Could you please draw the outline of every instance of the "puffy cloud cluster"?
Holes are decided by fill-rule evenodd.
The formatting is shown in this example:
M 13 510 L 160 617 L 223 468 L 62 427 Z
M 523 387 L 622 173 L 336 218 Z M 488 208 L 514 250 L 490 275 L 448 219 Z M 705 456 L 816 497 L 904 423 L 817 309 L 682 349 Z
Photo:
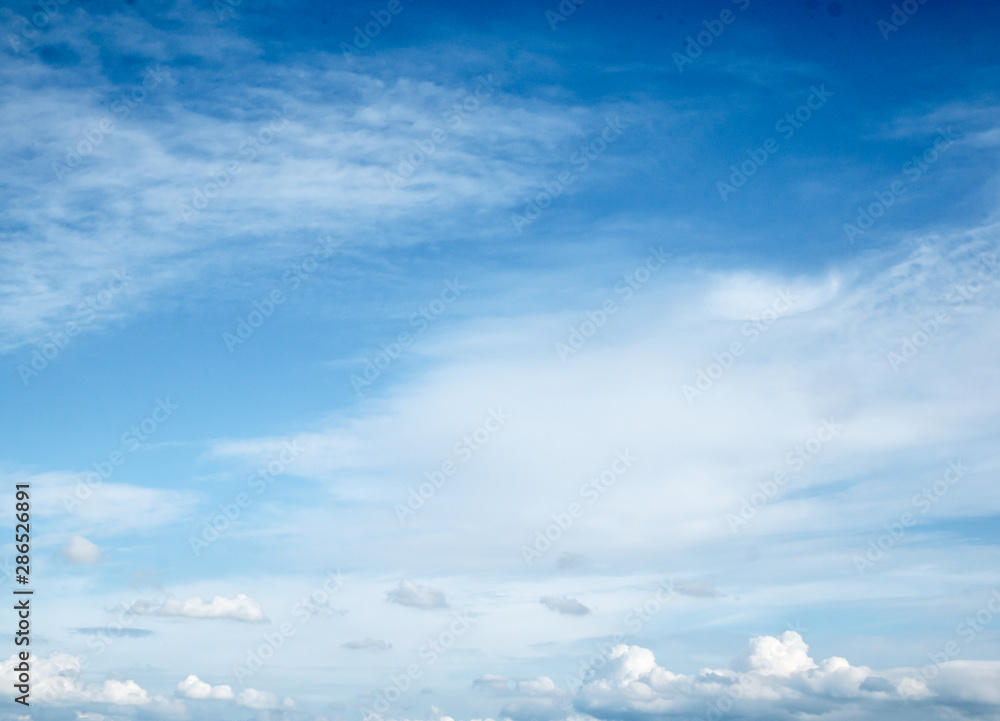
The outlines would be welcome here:
M 1000 662 L 946 660 L 946 656 L 922 668 L 899 668 L 879 671 L 863 666 L 853 666 L 844 658 L 834 656 L 818 662 L 810 656 L 808 646 L 798 633 L 789 630 L 778 636 L 753 637 L 743 655 L 727 669 L 705 668 L 695 674 L 674 673 L 657 664 L 653 651 L 636 645 L 613 646 L 601 668 L 575 693 L 557 686 L 548 676 L 515 680 L 499 675 L 483 675 L 472 684 L 507 700 L 499 716 L 517 721 L 560 719 L 567 721 L 655 721 L 716 721 L 721 719 L 765 721 L 801 721 L 810 716 L 839 721 L 876 721 L 905 718 L 919 721 L 1000 718 Z
M 962 707 L 994 705 L 993 713 L 1000 712 L 1000 662 L 947 661 L 920 669 L 907 668 L 876 672 L 866 666 L 852 666 L 845 658 L 833 657 L 817 662 L 810 656 L 808 646 L 798 633 L 788 630 L 779 636 L 763 636 L 752 639 L 747 652 L 735 669 L 704 669 L 693 675 L 674 673 L 658 665 L 652 651 L 638 646 L 616 645 L 602 670 L 580 689 L 574 701 L 575 709 L 600 719 L 649 717 L 659 719 L 700 717 L 711 720 L 723 718 L 782 719 L 801 718 L 803 714 L 834 714 L 836 718 L 869 719 L 892 717 L 905 712 L 910 718 L 944 718 L 942 705 L 948 706 L 948 718 L 964 718 Z
M 133 680 L 106 679 L 102 684 L 85 684 L 81 679 L 81 658 L 58 652 L 45 657 L 33 657 L 31 665 L 31 685 L 33 700 L 47 704 L 62 705 L 77 703 L 101 703 L 119 706 L 153 706 L 165 709 L 170 707 L 169 701 L 159 696 L 152 696 Z M 14 653 L 10 658 L 0 663 L 0 686 L 6 695 L 14 695 L 15 667 L 20 662 Z
M 201 680 L 197 676 L 192 674 L 178 684 L 176 691 L 178 695 L 186 698 L 198 700 L 216 700 L 235 701 L 236 705 L 255 710 L 286 710 L 294 708 L 294 702 L 291 698 L 286 697 L 280 700 L 276 694 L 251 688 L 246 688 L 237 695 L 229 685 L 214 686 Z
M 213 686 L 205 682 L 200 680 L 197 676 L 192 674 L 177 685 L 177 694 L 187 698 L 202 700 L 211 699 L 226 700 L 232 700 L 235 696 L 231 687 L 227 685 Z

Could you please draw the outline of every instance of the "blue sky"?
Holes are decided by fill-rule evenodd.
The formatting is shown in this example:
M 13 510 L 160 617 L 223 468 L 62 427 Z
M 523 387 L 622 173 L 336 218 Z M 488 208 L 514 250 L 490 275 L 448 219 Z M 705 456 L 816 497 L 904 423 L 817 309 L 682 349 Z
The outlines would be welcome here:
M 445 3 L 93 2 L 58 1 L 0 9 L 3 212 L 0 216 L 0 366 L 3 494 L 12 509 L 14 483 L 32 484 L 33 706 L 4 705 L 0 719 L 570 720 L 729 719 L 1000 719 L 996 352 L 1000 296 L 997 219 L 998 7 L 979 2 L 657 2 Z M 13 585 L 14 542 L 4 543 L 3 583 Z M 3 693 L 12 697 L 13 656 L 0 659 Z

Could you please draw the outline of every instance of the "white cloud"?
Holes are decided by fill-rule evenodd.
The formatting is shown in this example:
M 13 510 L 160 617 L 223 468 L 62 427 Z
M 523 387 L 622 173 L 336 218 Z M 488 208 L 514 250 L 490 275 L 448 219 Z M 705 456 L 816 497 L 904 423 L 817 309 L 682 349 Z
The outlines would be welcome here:
M 213 686 L 201 680 L 195 675 L 189 675 L 186 679 L 178 684 L 176 691 L 180 695 L 187 698 L 203 700 L 208 699 L 231 700 L 235 698 L 232 688 L 228 685 Z
M 808 647 L 800 635 L 788 630 L 778 637 L 764 636 L 753 639 L 739 669 L 704 669 L 696 674 L 674 673 L 658 665 L 651 650 L 636 646 L 619 645 L 611 650 L 607 662 L 576 694 L 574 707 L 600 719 L 628 717 L 634 719 L 686 719 L 696 716 L 714 719 L 728 717 L 750 719 L 796 719 L 803 714 L 869 720 L 900 717 L 937 718 L 940 704 L 948 704 L 955 718 L 966 718 L 961 709 L 964 703 L 983 704 L 994 713 L 1000 712 L 1000 662 L 946 662 L 937 667 L 892 669 L 878 672 L 863 666 L 853 666 L 844 658 L 832 657 L 817 663 L 808 655 Z
M 101 559 L 101 555 L 99 547 L 84 537 L 79 535 L 73 535 L 67 544 L 60 549 L 61 554 L 69 561 L 76 564 L 97 564 Z
M 198 700 L 215 700 L 234 701 L 237 706 L 257 710 L 269 711 L 278 710 L 289 710 L 294 708 L 294 701 L 288 697 L 279 700 L 276 694 L 251 688 L 247 688 L 235 695 L 230 685 L 213 686 L 201 680 L 195 675 L 189 675 L 186 679 L 178 684 L 176 691 L 178 695 L 186 698 Z
M 746 664 L 748 668 L 762 675 L 787 676 L 817 668 L 808 654 L 808 647 L 800 635 L 793 631 L 786 631 L 780 637 L 764 636 L 753 639 L 750 643 L 750 649 Z
M 233 619 L 248 622 L 263 622 L 267 620 L 260 603 L 245 594 L 238 594 L 232 599 L 216 596 L 206 602 L 197 596 L 182 600 L 169 597 L 160 604 L 149 601 L 139 601 L 133 607 L 134 612 L 144 614 L 205 619 Z
M 191 515 L 201 498 L 196 492 L 144 487 L 101 479 L 97 473 L 79 473 L 58 471 L 31 475 L 22 473 L 0 473 L 0 478 L 12 483 L 30 483 L 34 492 L 33 512 L 38 515 L 53 518 L 49 525 L 68 534 L 84 535 L 98 528 L 107 535 L 139 531 L 144 532 L 171 524 Z M 128 508 L 130 513 L 122 513 L 121 508 Z
M 589 608 L 577 600 L 564 596 L 544 596 L 539 600 L 543 605 L 552 610 L 564 615 L 586 615 L 592 612 Z
M 162 697 L 152 696 L 133 680 L 107 679 L 101 684 L 85 684 L 81 678 L 81 658 L 56 651 L 47 657 L 33 656 L 31 662 L 31 688 L 34 699 L 48 704 L 61 705 L 85 702 L 109 704 L 119 706 L 154 706 L 160 708 L 169 708 L 169 704 Z M 5 695 L 15 695 L 13 686 L 17 673 L 14 669 L 20 661 L 16 653 L 0 664 L 0 687 Z
M 212 270 L 232 232 L 249 248 L 271 227 L 284 227 L 291 238 L 351 220 L 357 229 L 395 216 L 420 217 L 429 241 L 440 236 L 430 226 L 449 227 L 452 209 L 468 207 L 498 213 L 519 201 L 552 171 L 506 149 L 529 144 L 554 162 L 565 162 L 560 145 L 600 128 L 606 108 L 564 107 L 563 103 L 505 92 L 501 78 L 492 97 L 466 119 L 409 182 L 393 190 L 385 176 L 399 166 L 399 156 L 442 124 L 441 112 L 466 96 L 475 83 L 414 81 L 406 69 L 420 67 L 440 51 L 417 48 L 400 49 L 400 76 L 390 82 L 382 78 L 379 64 L 359 57 L 347 65 L 340 52 L 310 52 L 308 60 L 276 66 L 264 60 L 253 41 L 222 29 L 214 19 L 178 24 L 169 34 L 139 18 L 95 16 L 78 7 L 72 23 L 62 24 L 59 38 L 81 56 L 80 63 L 60 69 L 78 82 L 56 86 L 43 82 L 45 64 L 31 54 L 11 55 L 0 84 L 7 99 L 0 117 L 12 130 L 10 158 L 20 159 L 28 148 L 44 148 L 43 156 L 6 166 L 18 199 L 0 255 L 8 279 L 0 292 L 0 350 L 39 340 L 79 316 L 78 305 L 101 289 L 112 269 L 124 265 L 135 271 L 128 302 L 115 301 L 83 330 L 114 324 L 149 307 L 151 297 L 167 288 L 199 292 L 195 280 Z M 65 147 L 81 142 L 81 128 L 94 128 L 110 114 L 98 99 L 130 90 L 135 83 L 117 84 L 102 71 L 100 49 L 108 36 L 145 38 L 135 56 L 155 56 L 169 71 L 136 112 L 124 120 L 77 169 L 60 181 L 53 175 L 53 161 L 64 162 Z M 229 65 L 217 71 L 232 91 L 204 97 L 198 107 L 186 102 L 183 89 L 191 78 L 185 62 L 170 63 L 173 53 L 202 56 L 209 45 L 226 49 Z M 188 224 L 181 218 L 176 205 L 226 163 L 240 160 L 240 171 L 221 196 Z M 270 122 L 269 112 L 291 103 L 294 113 L 291 123 L 251 162 L 236 153 L 241 141 Z M 76 205 L 86 197 L 89 217 L 101 218 L 102 232 L 98 240 L 80 220 Z M 248 252 L 239 258 L 248 275 L 267 270 Z M 144 244 L 130 243 L 136 217 L 143 217 Z M 449 46 L 456 56 L 479 51 Z M 153 168 L 155 183 L 140 169 Z
M 131 680 L 125 680 L 107 679 L 98 692 L 93 695 L 91 700 L 100 701 L 117 705 L 145 705 L 151 702 L 150 695 L 135 682 Z
M 280 701 L 274 693 L 260 691 L 252 688 L 246 688 L 236 698 L 237 705 L 256 710 L 286 710 L 294 708 L 294 702 L 291 698 L 287 697 Z
M 991 282 L 970 303 L 947 300 L 951 288 L 975 274 L 977 258 L 992 248 L 987 242 L 929 241 L 891 258 L 872 257 L 845 268 L 837 278 L 748 278 L 744 273 L 701 279 L 688 268 L 663 269 L 565 364 L 554 351 L 583 313 L 523 315 L 478 322 L 413 351 L 430 369 L 416 381 L 384 386 L 381 397 L 336 418 L 323 430 L 286 436 L 302 442 L 295 473 L 316 480 L 333 497 L 353 504 L 331 524 L 327 510 L 301 509 L 268 533 L 298 536 L 305 553 L 348 537 L 367 539 L 351 547 L 361 565 L 384 569 L 385 543 L 393 542 L 399 565 L 422 570 L 431 557 L 443 567 L 507 568 L 507 550 L 530 546 L 572 500 L 583 503 L 584 515 L 534 564 L 552 568 L 566 553 L 647 569 L 663 567 L 662 548 L 679 577 L 698 578 L 729 567 L 719 537 L 744 545 L 767 543 L 770 551 L 759 567 L 793 569 L 805 579 L 828 578 L 830 565 L 815 563 L 817 549 L 832 557 L 858 552 L 887 519 L 885 509 L 933 480 L 934 468 L 961 452 L 990 463 L 996 448 L 984 441 L 1000 427 L 992 400 L 1000 389 L 984 348 L 1000 348 L 1000 298 Z M 445 460 L 459 460 L 449 451 L 498 404 L 513 418 L 468 461 L 459 463 L 462 482 L 447 482 L 408 521 L 404 536 L 390 510 L 406 502 L 418 479 Z M 832 416 L 845 429 L 787 480 L 735 535 L 726 521 L 778 471 L 790 471 L 786 458 Z M 953 492 L 934 511 L 939 520 L 1000 513 L 1000 492 L 978 478 Z M 938 336 L 897 373 L 885 356 L 941 309 L 951 318 Z M 788 285 L 804 301 L 761 331 L 746 325 L 744 310 Z M 580 486 L 603 471 L 617 450 L 628 446 L 640 460 L 591 506 L 579 493 Z M 682 390 L 735 342 L 742 342 L 743 354 L 690 405 Z M 831 584 L 838 597 L 866 597 L 848 564 L 843 583 Z M 915 561 L 933 549 L 904 543 L 893 552 Z M 709 597 L 715 587 L 682 584 L 680 595 Z M 726 584 L 731 599 L 750 572 L 742 567 Z M 282 437 L 247 441 L 246 459 L 256 459 L 255 445 L 280 444 Z M 792 603 L 818 587 L 802 582 L 782 602 Z M 477 531 L 454 543 L 455 518 Z M 963 555 L 958 564 L 971 573 L 979 561 Z M 593 565 L 575 573 L 601 575 Z M 789 542 L 800 533 L 816 541 Z M 353 478 L 377 478 L 379 482 L 348 482 Z M 226 450 L 241 457 L 235 441 Z
M 448 608 L 444 592 L 425 586 L 415 584 L 407 580 L 402 580 L 397 587 L 387 592 L 386 597 L 389 602 L 401 605 L 424 609 Z

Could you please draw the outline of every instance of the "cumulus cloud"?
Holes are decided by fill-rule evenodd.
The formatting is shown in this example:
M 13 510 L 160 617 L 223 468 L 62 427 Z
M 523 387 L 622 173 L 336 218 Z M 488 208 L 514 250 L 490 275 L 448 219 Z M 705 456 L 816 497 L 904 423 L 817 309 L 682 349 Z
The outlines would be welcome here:
M 210 699 L 227 700 L 233 700 L 235 696 L 230 686 L 226 685 L 213 686 L 200 680 L 197 676 L 192 674 L 183 681 L 178 684 L 176 691 L 178 695 L 188 698 L 200 700 Z
M 162 696 L 152 696 L 133 680 L 108 679 L 100 684 L 85 684 L 81 678 L 81 658 L 56 651 L 47 657 L 33 657 L 32 662 L 32 693 L 34 698 L 47 704 L 60 705 L 75 703 L 102 703 L 120 706 L 151 706 L 163 709 L 170 709 L 170 704 Z M 0 663 L 0 687 L 6 695 L 14 695 L 15 667 L 20 661 L 14 653 L 10 658 Z
M 118 705 L 145 705 L 151 702 L 149 694 L 134 681 L 126 680 L 108 679 L 93 696 L 92 700 Z
M 830 714 L 838 718 L 865 719 L 899 718 L 902 713 L 911 718 L 940 718 L 938 711 L 940 703 L 948 703 L 959 714 L 962 703 L 992 706 L 992 714 L 1000 711 L 1000 662 L 949 661 L 922 669 L 902 668 L 877 672 L 865 666 L 852 666 L 846 659 L 836 656 L 817 662 L 810 657 L 808 646 L 798 633 L 789 630 L 780 635 L 753 638 L 737 669 L 704 669 L 696 674 L 674 673 L 658 665 L 652 651 L 638 646 L 618 645 L 611 650 L 607 662 L 576 694 L 573 707 L 598 719 L 685 719 L 693 717 L 783 720 Z
M 229 685 L 223 685 L 213 686 L 201 680 L 197 676 L 192 674 L 177 685 L 176 693 L 185 698 L 200 700 L 213 700 L 234 701 L 237 706 L 255 710 L 267 711 L 288 710 L 294 708 L 294 702 L 289 696 L 279 700 L 276 694 L 251 688 L 244 689 L 237 696 Z
M 401 605 L 424 609 L 448 608 L 444 592 L 428 587 L 415 584 L 407 580 L 403 580 L 397 587 L 387 592 L 387 601 Z
M 239 693 L 236 699 L 237 705 L 254 710 L 286 710 L 294 708 L 294 702 L 291 698 L 286 697 L 279 702 L 278 697 L 273 693 L 261 691 L 252 688 L 248 688 Z
M 373 639 L 369 637 L 348 642 L 343 644 L 343 648 L 352 650 L 373 649 L 386 650 L 392 648 L 392 644 L 379 639 Z
M 62 556 L 68 561 L 75 564 L 97 564 L 101 559 L 101 555 L 99 547 L 81 535 L 73 535 L 67 544 L 60 549 Z
M 233 619 L 248 622 L 265 622 L 267 619 L 263 612 L 260 603 L 244 594 L 237 594 L 235 598 L 230 599 L 215 595 L 211 601 L 206 602 L 199 597 L 193 597 L 183 600 L 168 597 L 161 605 L 148 601 L 138 601 L 132 608 L 133 612 L 143 614 L 208 619 Z
M 591 611 L 588 607 L 576 600 L 565 596 L 544 596 L 539 601 L 549 609 L 564 615 L 588 615 Z

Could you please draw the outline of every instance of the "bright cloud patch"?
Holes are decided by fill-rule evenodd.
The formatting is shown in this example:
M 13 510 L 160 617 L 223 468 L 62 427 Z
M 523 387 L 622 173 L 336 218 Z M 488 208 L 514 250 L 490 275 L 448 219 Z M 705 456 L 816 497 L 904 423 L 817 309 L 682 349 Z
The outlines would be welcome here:
M 161 605 L 146 601 L 140 601 L 133 608 L 133 612 L 154 615 L 209 619 L 233 619 L 248 622 L 263 622 L 267 620 L 259 602 L 244 594 L 239 594 L 231 599 L 215 595 L 208 603 L 197 596 L 183 600 L 168 597 Z
M 898 718 L 945 718 L 934 715 L 937 704 L 947 703 L 960 713 L 961 703 L 993 705 L 992 714 L 1000 712 L 1000 664 L 993 662 L 950 661 L 921 668 L 904 668 L 878 672 L 864 666 L 854 666 L 839 656 L 816 662 L 809 655 L 807 645 L 797 632 L 787 631 L 777 637 L 765 636 L 752 639 L 741 669 L 705 669 L 694 675 L 674 673 L 658 665 L 652 651 L 638 646 L 619 645 L 610 652 L 607 664 L 578 691 L 574 707 L 599 719 L 686 719 L 696 716 L 704 718 L 791 719 L 811 715 L 833 714 L 837 718 L 867 719 Z
M 177 689 L 177 693 L 182 696 L 187 698 L 203 700 L 208 699 L 230 700 L 235 697 L 231 687 L 227 685 L 212 686 L 209 684 L 200 680 L 196 675 L 189 675 L 186 679 L 178 684 Z
M 67 544 L 59 550 L 65 559 L 72 563 L 79 564 L 95 564 L 99 562 L 101 558 L 100 550 L 97 545 L 82 536 L 74 535 Z
M 76 703 L 104 703 L 119 706 L 165 706 L 166 702 L 162 697 L 152 696 L 133 680 L 108 679 L 100 684 L 87 684 L 81 678 L 81 658 L 64 653 L 53 653 L 46 657 L 31 657 L 31 691 L 33 700 L 53 705 L 62 705 Z M 0 686 L 5 694 L 13 697 L 18 673 L 14 668 L 21 662 L 15 654 L 0 664 Z
M 251 688 L 247 688 L 238 695 L 236 701 L 238 705 L 247 708 L 257 710 L 286 710 L 294 708 L 294 702 L 291 698 L 287 697 L 279 701 L 278 697 L 273 693 L 260 691 Z

